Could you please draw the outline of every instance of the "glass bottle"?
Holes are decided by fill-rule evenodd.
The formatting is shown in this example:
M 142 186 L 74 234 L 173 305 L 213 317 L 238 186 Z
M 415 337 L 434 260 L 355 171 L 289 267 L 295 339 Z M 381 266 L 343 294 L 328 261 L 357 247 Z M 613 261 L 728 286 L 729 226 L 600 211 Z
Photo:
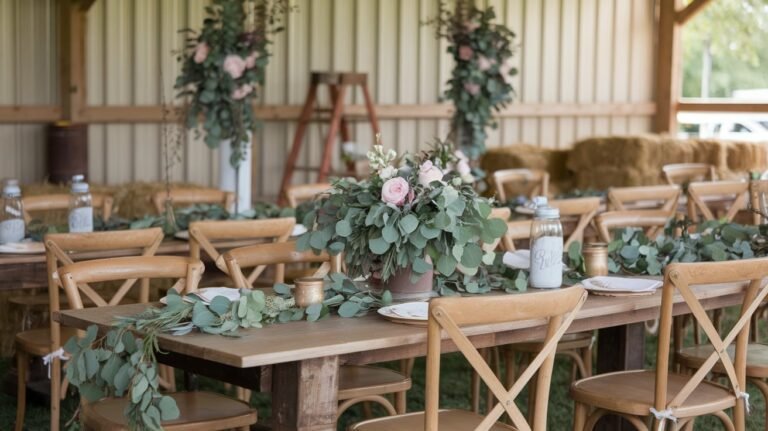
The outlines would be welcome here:
M 85 178 L 81 175 L 75 175 L 72 182 L 69 209 L 69 232 L 76 233 L 93 232 L 93 215 L 92 198 L 90 193 L 88 184 L 82 180 Z
M 2 198 L 2 207 L 0 210 L 0 244 L 19 242 L 24 239 L 25 233 L 25 224 L 23 214 L 23 207 L 20 188 L 17 180 L 8 180 L 3 187 Z
M 538 288 L 559 288 L 562 284 L 563 254 L 563 232 L 559 217 L 559 209 L 546 206 L 541 206 L 536 209 L 531 229 L 531 236 L 530 255 L 531 259 L 529 281 L 531 287 Z

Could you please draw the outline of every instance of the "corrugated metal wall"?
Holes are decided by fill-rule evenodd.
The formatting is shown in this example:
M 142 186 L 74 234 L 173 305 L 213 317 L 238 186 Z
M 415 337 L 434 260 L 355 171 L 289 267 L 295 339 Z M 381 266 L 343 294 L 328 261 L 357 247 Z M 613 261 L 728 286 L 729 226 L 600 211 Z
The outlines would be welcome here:
M 276 37 L 262 103 L 273 105 L 303 103 L 310 70 L 354 70 L 368 73 L 371 91 L 378 104 L 436 103 L 452 67 L 443 42 L 435 40 L 432 29 L 420 24 L 437 12 L 437 0 L 293 0 L 300 10 L 287 18 L 287 30 Z M 652 100 L 653 34 L 653 0 L 477 0 L 494 6 L 500 19 L 519 34 L 519 54 L 513 59 L 521 73 L 514 79 L 519 103 L 555 103 L 648 102 Z M 200 25 L 206 0 L 98 0 L 88 14 L 87 63 L 88 105 L 155 105 L 161 102 L 159 73 L 162 68 L 166 101 L 172 99 L 172 83 L 179 68 L 171 52 L 179 46 L 178 28 Z M 0 0 L 0 104 L 56 103 L 55 62 L 55 0 Z M 112 183 L 161 179 L 160 128 L 155 124 L 90 126 L 90 168 L 93 181 Z M 548 147 L 566 147 L 582 136 L 646 132 L 651 129 L 649 116 L 632 117 L 571 117 L 505 118 L 489 138 L 489 147 L 526 142 Z M 9 157 L 0 157 L 0 176 L 21 176 L 25 182 L 41 178 L 43 168 L 40 126 L 1 125 L 0 150 Z M 284 161 L 295 130 L 294 123 L 268 122 L 256 136 L 255 194 L 266 197 L 276 195 Z M 421 148 L 436 135 L 446 134 L 447 120 L 403 120 L 382 121 L 383 142 L 402 151 Z M 212 185 L 216 183 L 218 158 L 191 135 L 185 145 L 183 159 L 173 170 L 174 178 Z M 307 163 L 318 159 L 324 126 L 312 125 L 303 159 Z M 360 146 L 367 149 L 373 139 L 366 123 L 359 123 L 353 129 Z M 309 180 L 307 176 L 297 175 L 296 181 Z

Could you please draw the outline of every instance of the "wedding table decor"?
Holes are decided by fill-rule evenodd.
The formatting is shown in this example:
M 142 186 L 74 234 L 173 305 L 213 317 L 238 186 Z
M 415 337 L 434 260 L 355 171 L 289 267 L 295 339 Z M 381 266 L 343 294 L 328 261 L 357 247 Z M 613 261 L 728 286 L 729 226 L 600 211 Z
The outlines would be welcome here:
M 434 286 L 442 295 L 462 291 L 475 293 L 486 290 L 490 283 L 486 266 L 493 264 L 496 256 L 491 246 L 507 231 L 505 220 L 490 218 L 492 201 L 478 195 L 472 185 L 474 181 L 467 159 L 448 142 L 437 141 L 430 150 L 419 155 L 405 155 L 398 160 L 396 152 L 376 145 L 368 155 L 372 175 L 361 181 L 350 178 L 336 180 L 327 194 L 313 201 L 316 207 L 307 213 L 301 221 L 309 230 L 297 240 L 298 250 L 328 251 L 332 256 L 343 252 L 348 275 L 354 277 L 364 276 L 387 287 L 396 296 L 430 296 Z

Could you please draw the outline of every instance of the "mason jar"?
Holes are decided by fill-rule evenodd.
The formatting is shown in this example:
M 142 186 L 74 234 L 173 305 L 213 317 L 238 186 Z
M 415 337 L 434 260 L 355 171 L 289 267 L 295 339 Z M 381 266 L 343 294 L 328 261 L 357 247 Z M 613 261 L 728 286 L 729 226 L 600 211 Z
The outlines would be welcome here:
M 530 266 L 529 283 L 532 288 L 559 288 L 562 284 L 563 256 L 563 231 L 559 216 L 559 209 L 546 206 L 536 208 L 531 230 L 530 241 Z

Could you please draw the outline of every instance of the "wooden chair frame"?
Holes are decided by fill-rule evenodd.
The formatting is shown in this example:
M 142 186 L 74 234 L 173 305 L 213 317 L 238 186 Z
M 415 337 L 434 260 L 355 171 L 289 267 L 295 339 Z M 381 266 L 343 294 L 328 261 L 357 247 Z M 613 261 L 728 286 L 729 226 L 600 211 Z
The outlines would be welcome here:
M 232 278 L 227 264 L 219 251 L 212 242 L 219 240 L 234 239 L 259 239 L 270 240 L 274 242 L 286 242 L 291 235 L 296 222 L 293 217 L 272 219 L 212 221 L 200 221 L 191 223 L 189 228 L 190 238 L 190 257 L 200 260 L 202 251 L 209 256 L 220 270 Z M 255 280 L 266 270 L 266 265 L 259 265 L 254 268 L 247 278 L 247 284 L 251 289 Z M 276 277 L 282 281 L 284 277 L 285 264 L 277 264 L 276 269 Z
M 641 209 L 656 209 L 668 211 L 671 215 L 676 211 L 682 190 L 678 185 L 661 185 L 659 186 L 619 187 L 615 187 L 609 188 L 607 195 L 607 204 L 609 210 L 623 211 Z M 654 208 L 633 208 L 631 204 L 640 202 L 657 202 L 661 204 Z
M 431 301 L 429 309 L 425 412 L 425 431 L 438 431 L 439 385 L 442 334 L 443 330 L 465 357 L 499 402 L 490 410 L 476 430 L 488 430 L 506 412 L 517 430 L 546 430 L 546 416 L 552 370 L 557 343 L 567 330 L 588 296 L 582 287 L 577 287 L 519 296 L 470 298 L 438 298 Z M 461 330 L 462 326 L 500 323 L 509 321 L 543 319 L 548 319 L 547 330 L 543 347 L 526 369 L 509 389 L 500 381 L 467 336 Z M 532 428 L 516 405 L 514 400 L 538 371 L 534 420 Z
M 713 165 L 705 163 L 675 163 L 662 166 L 662 173 L 666 181 L 671 185 L 683 185 L 695 181 L 707 180 L 712 181 L 716 180 L 715 170 Z
M 32 219 L 30 212 L 58 210 L 65 210 L 69 209 L 70 195 L 62 193 L 56 194 L 29 196 L 22 197 L 23 213 L 25 223 L 29 223 Z M 101 214 L 104 221 L 109 220 L 112 214 L 113 206 L 113 198 L 109 195 L 98 193 L 91 193 L 93 208 L 101 210 Z
M 750 183 L 750 205 L 753 212 L 753 224 L 757 225 L 761 224 L 768 223 L 768 218 L 764 218 L 759 212 L 768 212 L 768 180 L 752 180 Z
M 561 216 L 568 217 L 578 217 L 577 224 L 564 243 L 565 250 L 575 241 L 583 241 L 585 230 L 593 221 L 600 208 L 600 199 L 596 197 L 586 197 L 584 198 L 579 198 L 556 200 L 549 201 L 549 205 L 559 209 Z M 502 237 L 502 246 L 507 251 L 515 251 L 514 241 L 530 238 L 532 220 L 523 220 L 521 221 L 511 221 L 507 222 L 508 230 L 504 237 Z
M 174 205 L 180 204 L 185 205 L 189 205 L 205 203 L 210 204 L 221 204 L 228 212 L 233 208 L 235 198 L 234 193 L 217 189 L 203 188 L 175 188 L 170 190 L 170 197 Z M 159 216 L 165 212 L 165 204 L 168 194 L 165 190 L 154 193 L 151 199 L 157 213 Z
M 735 429 L 743 431 L 745 426 L 745 405 L 747 347 L 749 340 L 749 323 L 752 316 L 768 295 L 768 285 L 763 286 L 763 280 L 768 274 L 768 258 L 735 261 L 698 263 L 673 263 L 668 266 L 665 273 L 662 295 L 653 409 L 670 417 L 677 417 L 676 411 L 693 393 L 718 364 L 725 370 L 724 374 L 734 393 L 733 400 Z M 669 375 L 670 343 L 673 330 L 673 308 L 677 291 L 682 296 L 693 317 L 711 341 L 714 350 L 695 372 L 684 375 L 688 379 L 673 396 L 667 399 Z M 723 338 L 690 286 L 739 282 L 748 282 L 738 320 Z M 576 411 L 574 430 L 581 430 L 584 424 L 585 404 L 578 404 Z M 587 420 L 584 429 L 590 429 L 600 418 L 610 412 L 598 408 Z M 714 414 L 730 428 L 734 425 L 724 412 L 708 412 L 699 410 L 699 414 Z M 695 416 L 680 417 L 679 428 L 684 428 Z M 620 414 L 634 423 L 642 423 L 641 419 L 635 416 Z M 735 344 L 735 352 L 733 360 L 726 351 L 731 344 Z M 670 420 L 661 418 L 656 421 Z M 741 397 L 745 402 L 739 402 Z
M 313 199 L 319 195 L 327 194 L 332 187 L 332 183 L 314 183 L 310 184 L 292 185 L 287 187 L 285 192 L 289 207 L 296 208 L 302 203 Z
M 142 257 L 149 257 L 154 255 L 163 238 L 163 233 L 160 227 L 140 230 L 104 232 L 49 234 L 45 236 L 46 258 L 50 312 L 60 311 L 60 290 L 63 286 L 56 274 L 59 267 L 74 264 L 71 252 L 105 251 L 125 249 L 139 249 Z M 51 394 L 59 394 L 59 396 L 52 395 L 50 401 L 51 419 L 50 426 L 51 430 L 59 430 L 60 401 L 65 394 L 66 384 L 62 385 L 61 360 L 55 356 L 51 361 Z M 119 303 L 137 279 L 129 279 L 122 284 L 110 301 L 106 301 L 87 284 L 82 285 L 86 296 L 98 306 L 114 305 Z M 17 428 L 22 425 L 26 406 L 22 403 L 26 396 L 25 385 L 21 383 L 25 378 L 24 371 L 20 371 L 18 389 Z M 61 347 L 61 328 L 59 323 L 50 318 L 50 335 L 51 339 L 50 352 L 54 352 Z M 149 302 L 149 280 L 143 279 L 139 294 L 139 302 Z M 16 354 L 20 355 L 18 369 L 22 370 L 22 362 L 26 362 L 24 350 L 18 346 Z M 69 306 L 74 307 L 72 302 Z
M 732 221 L 738 211 L 746 208 L 749 191 L 749 182 L 743 181 L 719 181 L 715 182 L 694 182 L 689 184 L 687 189 L 688 203 L 688 216 L 693 220 L 697 220 L 697 216 L 700 211 L 705 220 L 715 220 L 716 218 L 712 211 L 705 201 L 704 197 L 734 196 L 733 200 L 725 216 L 728 221 Z
M 518 182 L 526 184 L 529 183 L 536 183 L 530 193 L 529 198 L 538 195 L 548 196 L 549 175 L 546 171 L 534 169 L 505 169 L 494 172 L 492 177 L 499 201 L 505 203 L 508 199 L 504 186 L 508 183 Z
M 640 227 L 645 228 L 646 235 L 652 238 L 657 230 L 663 228 L 674 215 L 665 210 L 631 210 L 629 211 L 610 211 L 599 214 L 595 218 L 595 223 L 602 241 L 607 242 L 612 241 L 611 230 L 619 228 L 630 227 Z

